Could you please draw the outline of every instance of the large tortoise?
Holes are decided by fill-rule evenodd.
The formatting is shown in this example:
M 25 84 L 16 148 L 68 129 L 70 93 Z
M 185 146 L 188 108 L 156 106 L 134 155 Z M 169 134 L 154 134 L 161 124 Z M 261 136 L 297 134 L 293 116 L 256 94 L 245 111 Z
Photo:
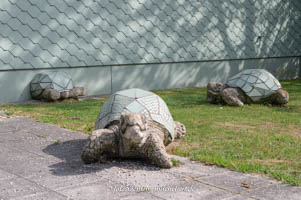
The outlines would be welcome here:
M 139 158 L 146 158 L 158 166 L 164 168 L 168 168 L 172 167 L 172 163 L 164 147 L 171 143 L 174 139 L 183 137 L 186 133 L 185 126 L 179 122 L 174 122 L 166 104 L 159 96 L 151 92 L 135 88 L 117 92 L 112 95 L 104 104 L 100 112 L 96 122 L 95 129 L 89 137 L 86 145 L 84 146 L 81 157 L 83 161 L 87 164 L 99 161 L 104 161 L 106 157 Z
M 228 79 L 225 84 L 221 83 L 213 82 L 208 83 L 207 88 L 207 101 L 210 103 L 221 103 L 223 102 L 229 105 L 236 106 L 241 106 L 247 103 L 258 103 L 269 102 L 280 105 L 288 103 L 289 97 L 288 92 L 282 89 L 281 85 L 277 79 L 273 75 L 267 71 L 263 69 L 248 69 L 243 71 Z
M 75 87 L 73 86 L 73 82 L 71 78 L 66 72 L 62 71 L 51 71 L 53 72 L 45 73 L 40 73 L 35 75 L 30 84 L 30 90 L 32 98 L 40 100 L 43 99 L 49 101 L 55 101 L 61 99 L 74 98 L 85 95 L 85 88 L 83 87 Z

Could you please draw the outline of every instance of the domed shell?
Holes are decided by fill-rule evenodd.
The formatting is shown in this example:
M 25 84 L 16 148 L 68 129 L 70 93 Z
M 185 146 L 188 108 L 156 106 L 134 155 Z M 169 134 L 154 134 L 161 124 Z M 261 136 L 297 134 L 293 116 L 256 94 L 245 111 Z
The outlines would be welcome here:
M 272 74 L 267 71 L 263 69 L 247 69 L 230 78 L 226 83 L 229 87 L 237 87 L 242 89 L 254 102 L 266 97 L 270 96 L 273 92 L 281 88 L 282 88 L 280 83 L 279 82 Z
M 30 88 L 31 94 L 33 98 L 39 98 L 39 97 L 42 93 L 44 89 L 55 89 L 59 91 L 63 91 L 70 90 L 73 88 L 73 82 L 71 78 L 66 72 L 62 71 L 52 71 L 54 72 L 36 74 L 30 84 Z
M 146 114 L 147 117 L 159 123 L 165 127 L 169 132 L 172 139 L 174 138 L 174 123 L 173 119 L 165 102 L 157 95 L 151 92 L 140 89 L 134 88 L 131 89 L 119 91 L 111 95 L 109 99 L 105 102 L 100 112 L 96 122 L 95 129 L 100 129 L 104 128 L 108 125 L 113 121 L 120 119 L 121 114 L 128 113 L 141 113 Z

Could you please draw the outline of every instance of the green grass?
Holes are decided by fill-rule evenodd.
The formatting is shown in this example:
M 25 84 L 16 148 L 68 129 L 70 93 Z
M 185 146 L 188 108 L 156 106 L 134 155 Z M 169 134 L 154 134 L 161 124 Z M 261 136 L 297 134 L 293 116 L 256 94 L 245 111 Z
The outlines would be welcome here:
M 54 140 L 53 143 L 54 144 L 56 145 L 61 144 L 61 141 L 59 140 Z
M 171 159 L 173 166 L 174 167 L 179 167 L 184 164 L 179 160 L 172 158 Z
M 167 103 L 175 120 L 180 121 L 186 125 L 187 131 L 187 136 L 171 151 L 175 154 L 188 157 L 193 160 L 209 163 L 214 163 L 220 166 L 243 172 L 256 173 L 264 174 L 287 183 L 301 186 L 301 80 L 283 81 L 282 85 L 290 94 L 290 100 L 289 104 L 283 107 L 273 107 L 261 105 L 248 105 L 238 108 L 219 105 L 211 105 L 205 102 L 206 94 L 206 89 L 202 88 L 196 88 L 161 91 L 156 91 Z M 20 115 L 48 123 L 56 124 L 61 127 L 88 133 L 92 131 L 98 114 L 105 99 L 76 102 L 49 103 L 26 105 L 12 105 L 0 106 L 0 110 L 7 110 L 7 115 Z

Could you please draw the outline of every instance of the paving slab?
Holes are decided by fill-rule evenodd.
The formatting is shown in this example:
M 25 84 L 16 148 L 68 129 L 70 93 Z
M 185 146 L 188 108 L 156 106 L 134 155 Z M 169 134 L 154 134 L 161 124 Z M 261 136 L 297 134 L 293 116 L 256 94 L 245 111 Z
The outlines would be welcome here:
M 2 182 L 8 179 L 14 178 L 18 177 L 14 175 L 5 171 L 0 169 L 0 181 L 2 181 Z
M 15 197 L 26 196 L 24 195 L 34 194 L 47 191 L 48 190 L 40 186 L 35 183 L 30 181 L 23 178 L 21 178 L 17 177 L 19 178 L 14 178 L 5 180 L 0 182 L 0 192 L 2 197 L 4 197 L 4 199 L 11 199 Z
M 242 174 L 238 172 L 228 171 L 227 173 L 198 178 L 197 180 L 203 183 L 216 186 L 233 192 L 243 193 L 250 190 L 250 189 L 254 190 L 255 189 L 265 187 L 276 183 L 278 182 L 270 180 L 259 176 L 246 174 Z
M 33 194 L 28 195 L 20 196 L 16 198 L 11 198 L 14 200 L 64 200 L 68 198 L 68 197 L 58 193 L 56 192 L 50 191 L 48 192 L 44 192 Z
M 205 177 L 214 174 L 216 175 L 221 174 L 228 172 L 228 171 L 223 168 L 215 166 L 209 166 L 201 165 L 197 162 L 192 161 L 188 163 L 186 158 L 177 157 L 176 159 L 182 162 L 183 163 L 185 163 L 185 167 L 176 167 L 171 169 L 165 170 L 166 169 L 162 170 L 166 172 L 166 173 L 170 173 L 176 176 L 187 177 L 196 178 L 201 177 Z
M 254 198 L 250 198 L 242 195 L 235 195 L 233 196 L 232 196 L 228 198 L 224 198 L 223 200 L 254 200 Z
M 248 196 L 252 197 L 256 199 L 269 199 L 274 200 L 279 199 L 292 200 L 301 199 L 301 192 L 300 187 L 294 187 L 290 185 L 286 184 L 277 183 L 275 184 L 269 185 L 265 187 L 259 188 L 255 190 L 252 190 L 248 191 Z
M 115 200 L 125 198 L 133 199 L 135 195 L 137 195 L 135 192 L 131 192 L 130 190 L 119 191 L 115 190 L 115 186 L 116 188 L 120 188 L 123 186 L 120 184 L 108 180 L 105 181 L 92 184 L 89 184 L 82 186 L 59 190 L 59 192 L 73 199 L 80 199 L 95 200 L 104 199 L 111 200 Z M 142 199 L 155 199 L 153 198 L 155 197 L 148 193 L 143 193 L 145 194 L 138 194 L 139 198 Z
M 213 166 L 206 166 L 200 163 L 190 161 L 184 157 L 172 156 L 184 164 L 171 169 L 161 169 L 142 160 L 112 160 L 105 163 L 97 163 L 86 166 L 80 159 L 81 150 L 86 141 L 87 135 L 21 117 L 9 118 L 0 117 L 0 199 L 87 199 L 168 199 L 191 199 L 222 200 L 287 199 L 297 200 L 301 199 L 301 188 L 288 185 L 257 175 L 244 174 Z
M 151 193 L 163 199 L 167 199 L 182 200 L 182 199 L 189 200 L 198 199 L 215 200 L 219 200 L 224 199 L 224 198 L 233 196 L 234 194 L 232 193 L 219 188 L 214 187 L 199 183 L 200 182 L 193 182 L 185 180 L 179 180 L 173 183 L 172 183 L 168 186 L 156 188 L 151 191 Z

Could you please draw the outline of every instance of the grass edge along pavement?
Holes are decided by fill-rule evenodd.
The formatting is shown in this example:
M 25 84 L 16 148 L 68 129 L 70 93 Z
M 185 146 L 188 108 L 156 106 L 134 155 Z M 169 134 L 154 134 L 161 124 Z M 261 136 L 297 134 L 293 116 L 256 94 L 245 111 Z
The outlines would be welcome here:
M 209 165 L 214 164 L 242 172 L 255 173 L 264 174 L 289 184 L 301 186 L 301 80 L 295 80 L 291 81 L 281 81 L 283 88 L 289 92 L 290 96 L 289 104 L 283 107 L 273 107 L 268 104 L 264 105 L 247 105 L 238 108 L 221 105 L 210 105 L 205 101 L 206 95 L 206 88 L 193 88 L 159 91 L 154 92 L 161 96 L 166 102 L 175 120 L 184 123 L 187 129 L 187 136 L 170 150 L 175 154 L 188 157 L 192 160 L 204 162 Z M 5 110 L 1 115 L 11 116 L 15 115 L 20 116 L 24 116 L 36 120 L 47 123 L 55 124 L 61 127 L 83 132 L 90 133 L 94 128 L 94 124 L 101 107 L 107 98 L 103 99 L 76 102 L 72 101 L 66 101 L 58 103 L 27 104 L 23 105 L 4 105 L 0 106 L 0 110 Z

